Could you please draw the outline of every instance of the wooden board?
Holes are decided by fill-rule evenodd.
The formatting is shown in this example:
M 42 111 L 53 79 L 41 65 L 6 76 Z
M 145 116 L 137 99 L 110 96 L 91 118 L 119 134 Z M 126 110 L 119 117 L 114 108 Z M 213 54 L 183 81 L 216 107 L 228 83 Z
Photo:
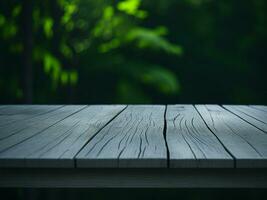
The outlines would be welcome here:
M 217 105 L 197 105 L 196 107 L 208 126 L 211 130 L 220 140 L 223 144 L 235 158 L 236 167 L 244 167 L 242 168 L 251 167 L 267 167 L 267 134 L 255 127 L 236 116 L 228 111 Z
M 252 107 L 246 106 L 238 106 L 224 105 L 224 107 L 230 111 L 246 121 L 251 124 L 260 129 L 266 133 L 267 133 L 267 112 L 265 112 L 261 110 L 256 109 Z
M 48 128 L 54 125 L 58 122 L 73 114 L 86 107 L 87 106 L 82 106 L 75 105 L 71 106 L 65 106 L 51 112 L 36 116 L 29 119 L 19 121 L 15 123 L 10 124 L 6 126 L 1 127 L 0 132 L 0 153 L 26 140 L 31 137 L 44 131 Z
M 267 112 L 267 106 L 263 105 L 251 105 L 249 106 L 259 110 L 266 112 Z
M 101 188 L 110 187 L 187 188 L 260 188 L 267 188 L 267 136 L 263 125 L 266 121 L 266 106 L 253 106 L 223 107 L 216 105 L 172 105 L 168 106 L 156 105 L 110 105 L 92 106 L 72 105 L 68 106 L 46 105 L 0 105 L 0 187 L 76 187 Z
M 0 105 L 0 110 L 6 107 L 8 105 Z
M 164 127 L 164 118 L 165 106 L 156 106 L 142 105 L 138 106 L 130 105 L 116 118 L 96 135 L 82 150 L 76 157 L 77 167 L 129 167 L 142 167 L 146 168 L 157 167 L 167 167 L 167 152 L 163 133 Z
M 0 167 L 69 168 L 77 167 L 82 168 L 165 168 L 227 168 L 240 167 L 262 168 L 267 167 L 267 135 L 265 131 L 266 117 L 265 107 L 253 106 L 229 106 L 223 107 L 216 105 L 199 105 L 195 107 L 191 105 L 172 105 L 168 106 L 156 105 L 131 105 L 127 107 L 123 105 L 102 105 L 98 106 L 74 105 L 65 106 L 59 105 L 1 105 L 0 110 Z
M 74 157 L 85 144 L 102 128 L 120 112 L 125 108 L 125 106 L 121 106 L 90 106 L 85 108 L 80 111 L 75 113 L 44 130 L 39 134 L 33 136 L 27 140 L 19 144 L 18 144 L 4 152 L 0 153 L 0 166 L 11 167 L 64 167 L 62 168 L 70 167 L 74 167 Z
M 50 105 L 14 105 L 12 106 L 7 106 L 2 109 L 0 109 L 0 128 L 1 128 L 10 124 L 17 122 L 21 120 L 26 120 L 34 117 L 40 115 L 48 113 L 60 108 L 60 107 L 64 107 L 61 105 L 62 106 Z
M 166 119 L 167 123 L 167 128 L 166 137 L 169 150 L 170 154 L 170 167 L 182 167 L 180 168 L 189 167 L 201 167 L 206 168 L 215 167 L 220 168 L 233 167 L 234 165 L 233 159 L 227 152 L 223 146 L 213 133 L 209 130 L 204 122 L 196 110 L 192 105 L 173 105 L 167 107 Z

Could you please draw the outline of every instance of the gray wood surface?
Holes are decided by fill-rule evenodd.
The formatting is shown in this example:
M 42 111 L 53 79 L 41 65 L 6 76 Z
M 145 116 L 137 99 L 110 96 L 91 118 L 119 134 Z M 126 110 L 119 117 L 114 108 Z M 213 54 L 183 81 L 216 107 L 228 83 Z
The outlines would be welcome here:
M 125 106 L 121 106 L 90 106 L 85 108 L 80 111 L 75 113 L 44 130 L 40 133 L 17 145 L 1 153 L 0 154 L 0 166 L 11 167 L 64 167 L 62 168 L 70 167 L 74 167 L 74 157 L 85 144 L 106 124 L 125 108 Z
M 0 128 L 2 128 L 4 126 L 17 122 L 21 120 L 26 120 L 42 114 L 48 113 L 57 109 L 64 106 L 46 105 L 14 105 L 12 106 L 6 106 L 2 109 L 0 109 Z
M 118 168 L 217 168 L 267 168 L 267 139 L 266 128 L 267 118 L 266 106 L 228 106 L 223 107 L 216 105 L 171 105 L 167 106 L 159 105 L 131 105 L 127 106 L 121 105 L 97 105 L 93 106 L 79 105 L 0 105 L 0 168 L 14 167 L 23 168 L 29 167 L 40 168 Z
M 259 110 L 266 112 L 267 112 L 267 106 L 265 105 L 251 105 L 249 106 Z
M 166 137 L 169 150 L 170 154 L 170 167 L 202 167 L 204 168 L 215 167 L 219 168 L 232 167 L 234 166 L 233 158 L 229 155 L 220 142 L 215 136 L 208 128 L 196 110 L 192 105 L 171 105 L 167 107 L 166 119 L 167 123 L 167 128 Z
M 252 107 L 246 106 L 239 106 L 241 105 L 236 106 L 228 105 L 224 105 L 224 107 L 249 123 L 250 123 L 260 129 L 266 133 L 267 133 L 267 112 L 262 111 Z
M 138 105 L 139 106 L 130 105 L 117 117 L 94 137 L 82 150 L 76 157 L 77 167 L 145 167 L 143 168 L 152 167 L 166 167 L 167 163 L 167 152 L 163 133 L 164 127 L 164 118 L 165 106 L 160 106 Z
M 0 105 L 0 111 L 8 106 L 9 105 Z
M 246 168 L 249 167 L 267 167 L 267 134 L 255 127 L 248 123 L 221 107 L 217 105 L 197 105 L 196 107 L 199 112 L 202 116 L 208 126 L 212 131 L 220 140 L 233 156 L 235 157 L 236 167 Z
M 41 132 L 54 125 L 58 122 L 75 113 L 84 108 L 86 107 L 84 106 L 80 106 L 77 105 L 73 106 L 65 106 L 51 112 L 48 112 L 44 114 L 40 115 L 38 115 L 29 119 L 21 120 L 15 123 L 9 124 L 5 126 L 2 126 L 0 130 L 0 153 L 10 148 L 15 145 L 16 145 Z

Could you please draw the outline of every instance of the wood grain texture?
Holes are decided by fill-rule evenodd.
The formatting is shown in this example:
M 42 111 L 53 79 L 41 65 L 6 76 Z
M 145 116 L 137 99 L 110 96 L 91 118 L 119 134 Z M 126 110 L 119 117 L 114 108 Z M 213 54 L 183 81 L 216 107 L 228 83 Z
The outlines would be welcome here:
M 226 105 L 222 106 L 224 107 L 233 113 L 237 115 L 241 118 L 255 126 L 260 129 L 266 133 L 267 133 L 267 112 L 253 108 L 254 107 L 245 106 L 237 105 L 239 106 Z
M 252 107 L 258 110 L 262 111 L 267 112 L 267 106 L 265 105 L 250 105 L 250 107 Z
M 74 167 L 74 157 L 85 144 L 107 123 L 126 107 L 125 106 L 121 106 L 90 106 L 80 111 L 73 114 L 41 132 L 40 134 L 35 135 L 27 140 L 0 154 L 0 166 L 9 167 L 60 167 L 64 168 L 69 167 Z
M 12 106 L 6 106 L 2 109 L 0 109 L 0 128 L 1 128 L 8 125 L 22 120 L 26 120 L 32 118 L 33 118 L 39 115 L 45 114 L 60 108 L 60 107 L 64 107 L 61 105 L 62 106 L 50 105 L 14 105 Z
M 83 149 L 76 157 L 77 167 L 145 167 L 143 168 L 152 167 L 166 167 L 167 161 L 167 152 L 163 133 L 164 125 L 164 118 L 165 106 L 156 106 L 142 105 L 138 106 L 130 105 L 109 124 L 96 135 Z
M 170 167 L 198 167 L 207 168 L 214 167 L 221 168 L 234 167 L 233 158 L 229 155 L 220 142 L 215 136 L 208 128 L 196 110 L 192 105 L 172 105 L 167 107 L 166 119 L 167 123 L 167 130 L 166 135 L 168 148 L 170 153 Z
M 229 151 L 235 157 L 236 167 L 240 168 L 253 167 L 267 167 L 267 134 L 248 123 L 228 111 L 217 105 L 197 105 L 196 107 L 208 126 L 212 131 L 220 140 Z
M 40 115 L 38 115 L 29 119 L 21 120 L 15 123 L 12 123 L 5 126 L 1 127 L 0 132 L 0 153 L 20 143 L 45 130 L 51 126 L 55 125 L 56 123 L 86 107 L 87 106 L 82 106 L 74 105 L 72 106 L 65 106 L 51 112 L 48 112 L 44 114 Z
M 13 167 L 70 168 L 77 167 L 84 168 L 88 167 L 93 168 L 166 168 L 169 160 L 170 167 L 177 168 L 222 168 L 233 167 L 233 160 L 236 167 L 241 168 L 267 168 L 267 143 L 265 106 L 228 106 L 224 108 L 217 105 L 199 105 L 195 107 L 191 105 L 172 105 L 167 107 L 158 105 L 131 105 L 127 107 L 122 105 L 112 106 L 90 106 L 74 105 L 70 106 L 54 105 L 0 105 L 0 167 Z

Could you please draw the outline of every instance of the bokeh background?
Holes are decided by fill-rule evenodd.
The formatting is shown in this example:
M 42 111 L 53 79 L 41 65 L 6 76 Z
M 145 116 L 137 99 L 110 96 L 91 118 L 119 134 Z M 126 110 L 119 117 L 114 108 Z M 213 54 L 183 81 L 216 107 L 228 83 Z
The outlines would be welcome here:
M 126 103 L 210 103 L 243 104 L 267 104 L 267 84 L 266 77 L 267 55 L 267 0 L 259 0 L 137 0 L 0 0 L 0 103 L 27 103 L 44 104 L 71 103 L 75 104 Z

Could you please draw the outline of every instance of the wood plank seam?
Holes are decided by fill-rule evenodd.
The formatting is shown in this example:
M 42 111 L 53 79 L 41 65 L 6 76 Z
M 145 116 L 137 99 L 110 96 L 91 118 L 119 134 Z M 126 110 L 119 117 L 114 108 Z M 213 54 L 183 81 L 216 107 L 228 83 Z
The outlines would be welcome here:
M 8 125 L 14 123 L 27 120 L 34 119 L 34 118 L 39 116 L 44 115 L 57 110 L 65 106 L 63 105 L 58 107 L 57 107 L 48 111 L 37 114 L 33 114 L 35 115 L 28 117 L 30 118 L 25 118 L 16 120 L 3 124 L 0 125 L 0 128 Z M 2 115 L 6 115 L 4 114 L 0 114 L 0 116 Z
M 258 127 L 252 123 L 240 116 L 226 107 L 224 106 L 222 106 L 223 108 L 230 112 L 238 117 L 242 120 L 253 126 L 261 131 L 265 132 L 266 134 L 267 132 L 266 131 Z M 251 115 L 248 114 L 241 111 L 238 112 L 241 112 L 246 115 L 250 117 L 263 123 L 264 123 L 264 122 L 256 118 Z M 262 111 L 261 109 L 260 111 Z
M 88 156 L 88 152 L 83 159 L 91 159 L 89 165 L 82 160 L 81 167 L 109 167 L 127 168 L 136 167 L 140 168 L 148 166 L 165 168 L 204 167 L 230 167 L 234 169 L 241 168 L 267 168 L 267 137 L 265 129 L 266 115 L 262 110 L 243 105 L 234 106 L 226 105 L 178 105 L 142 105 L 124 105 L 119 108 L 106 110 L 98 105 L 93 109 L 87 109 L 95 106 L 88 105 L 70 106 L 66 111 L 67 106 L 60 106 L 63 110 L 59 112 L 54 108 L 50 111 L 51 107 L 40 109 L 33 106 L 35 112 L 24 110 L 22 114 L 20 109 L 12 108 L 12 112 L 4 112 L 8 115 L 20 115 L 20 119 L 15 117 L 10 128 L 0 128 L 0 136 L 4 139 L 0 145 L 0 161 L 12 163 L 12 167 L 32 167 L 57 166 L 64 167 L 71 164 L 71 168 L 80 168 L 79 154 L 89 146 L 87 150 L 91 152 L 90 143 L 96 142 L 93 147 L 98 146 L 93 154 L 96 158 Z M 159 156 L 154 158 L 155 152 L 160 147 L 165 148 L 165 152 L 160 151 Z M 115 158 L 111 156 L 112 149 L 118 150 Z M 7 123 L 4 116 L 0 121 Z M 150 154 L 147 149 L 153 145 Z M 100 140 L 105 134 L 105 142 Z M 23 134 L 18 140 L 21 129 Z M 35 120 L 22 120 L 25 115 L 27 119 Z M 6 138 L 12 137 L 7 143 Z M 45 112 L 49 115 L 42 116 Z M 14 135 L 16 140 L 12 141 Z M 156 159 L 160 160 L 154 163 Z
M 263 132 L 253 126 L 230 112 L 222 107 L 218 105 L 213 105 L 209 104 L 207 105 L 195 105 L 199 112 L 210 128 L 218 137 L 225 145 L 228 150 L 233 154 L 236 160 L 236 168 L 266 168 L 267 164 L 267 135 Z
M 167 141 L 167 121 L 166 117 L 167 111 L 167 105 L 165 105 L 164 118 L 164 125 L 163 134 L 165 142 L 167 157 L 167 168 L 170 168 L 170 154 L 169 147 Z
M 165 106 L 161 105 L 129 105 L 125 110 L 98 134 L 90 141 L 76 157 L 78 168 L 91 168 L 98 167 L 109 168 L 114 167 L 125 168 L 150 167 L 155 168 L 162 167 L 166 168 L 167 163 L 167 159 L 165 143 L 163 132 L 164 126 L 164 116 Z
M 40 131 L 39 131 L 33 135 L 13 145 L 12 145 L 9 147 L 1 151 L 0 152 L 1 153 L 2 153 L 8 150 L 17 145 L 22 143 L 39 134 L 40 134 L 49 128 L 52 127 L 58 123 L 71 116 L 75 114 L 88 107 L 89 106 L 85 106 L 80 109 L 61 119 L 55 123 L 54 123 L 49 126 L 45 128 Z
M 38 167 L 42 168 L 46 167 L 50 168 L 74 168 L 74 156 L 86 142 L 104 125 L 121 110 L 126 107 L 125 105 L 111 106 L 97 106 L 91 105 L 86 108 L 60 122 L 38 135 L 24 142 L 1 154 L 0 155 L 0 167 Z M 65 116 L 85 106 L 71 106 L 70 109 L 64 110 Z M 55 121 L 58 115 L 54 118 L 54 113 L 50 114 L 53 119 L 50 124 Z M 63 118 L 61 114 L 59 119 Z M 40 124 L 43 123 L 41 119 Z
M 128 106 L 127 104 L 125 107 L 112 118 L 100 129 L 94 134 L 94 136 L 89 139 L 80 149 L 74 156 L 74 168 L 78 168 L 77 165 L 77 161 L 76 157 L 84 148 L 97 134 L 109 124 L 124 111 Z
M 234 168 L 236 168 L 236 159 L 234 155 L 230 152 L 219 138 L 210 128 L 206 122 L 203 117 L 200 113 L 198 109 L 196 108 L 195 104 L 193 105 L 195 109 L 201 118 L 204 122 L 206 126 L 212 133 L 217 139 L 223 147 L 227 152 L 233 159 L 234 164 Z
M 202 118 L 201 118 L 193 105 L 178 104 L 174 105 L 168 105 L 166 118 L 167 122 L 167 142 L 169 146 L 170 154 L 170 168 L 218 168 L 222 167 L 229 168 L 233 168 L 234 164 L 233 158 L 225 149 L 214 135 L 207 127 Z

